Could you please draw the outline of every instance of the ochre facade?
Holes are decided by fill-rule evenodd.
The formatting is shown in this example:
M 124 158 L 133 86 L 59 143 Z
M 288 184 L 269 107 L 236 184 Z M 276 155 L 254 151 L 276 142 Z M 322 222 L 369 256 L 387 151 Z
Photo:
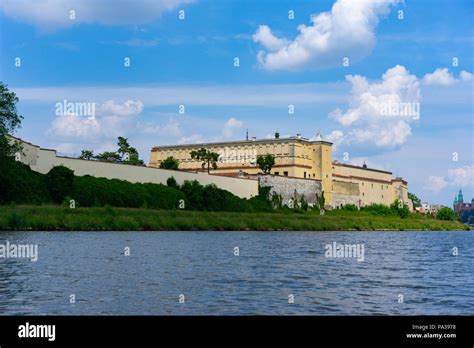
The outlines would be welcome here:
M 256 162 L 257 156 L 271 154 L 275 157 L 275 164 L 272 168 L 271 174 L 276 175 L 320 181 L 325 198 L 326 205 L 335 207 L 346 204 L 355 204 L 359 206 L 363 206 L 375 203 L 390 204 L 396 199 L 401 199 L 411 207 L 411 202 L 408 198 L 407 182 L 400 178 L 394 178 L 390 172 L 374 169 L 343 164 L 332 160 L 332 143 L 325 141 L 320 137 L 315 142 L 299 136 L 298 137 L 247 140 L 241 141 L 154 147 L 151 151 L 149 166 L 159 167 L 161 161 L 171 156 L 179 160 L 179 170 L 196 171 L 202 170 L 202 162 L 191 159 L 190 152 L 202 148 L 218 153 L 220 156 L 217 169 L 210 172 L 224 176 L 253 175 L 262 173 Z

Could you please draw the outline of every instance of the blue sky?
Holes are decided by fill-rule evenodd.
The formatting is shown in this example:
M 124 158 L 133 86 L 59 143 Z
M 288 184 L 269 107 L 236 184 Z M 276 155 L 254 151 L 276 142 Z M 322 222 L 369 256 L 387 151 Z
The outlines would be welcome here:
M 334 158 L 342 161 L 346 152 L 349 162 L 390 170 L 408 180 L 410 190 L 428 202 L 450 204 L 457 189 L 462 188 L 467 199 L 474 197 L 473 140 L 473 106 L 474 38 L 473 31 L 474 3 L 466 0 L 405 1 L 387 0 L 290 1 L 128 0 L 63 0 L 49 1 L 4 0 L 0 5 L 0 78 L 20 97 L 19 110 L 25 117 L 19 136 L 44 147 L 56 148 L 63 154 L 76 155 L 83 149 L 93 149 L 97 152 L 113 149 L 118 135 L 125 135 L 139 150 L 142 158 L 147 160 L 152 145 L 242 139 L 247 128 L 251 137 L 266 138 L 278 129 L 282 135 L 302 134 L 310 139 L 319 131 L 334 144 Z M 95 103 L 96 114 L 93 120 L 83 115 L 57 116 L 56 104 L 65 101 Z M 389 101 L 420 106 L 420 115 L 382 115 L 376 110 Z M 288 105 L 294 105 L 295 114 L 288 114 Z M 130 67 L 123 66 L 125 57 L 130 58 Z M 179 105 L 185 105 L 185 114 L 179 113 Z M 234 58 L 239 58 L 239 67 L 234 66 Z M 180 11 L 184 11 L 185 19 L 179 19 Z M 343 65 L 343 58 L 348 58 L 348 66 Z

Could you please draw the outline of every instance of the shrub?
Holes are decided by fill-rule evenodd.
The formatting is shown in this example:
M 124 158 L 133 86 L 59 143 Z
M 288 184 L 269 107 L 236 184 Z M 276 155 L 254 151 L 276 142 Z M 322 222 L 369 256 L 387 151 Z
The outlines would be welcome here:
M 339 209 L 346 211 L 358 211 L 359 209 L 356 205 L 352 204 L 346 204 L 340 207 L 342 208 Z
M 449 208 L 443 207 L 445 208 L 440 208 L 437 213 L 436 218 L 439 220 L 444 220 L 451 221 L 455 220 L 455 215 L 453 210 Z
M 167 179 L 167 186 L 169 187 L 178 188 L 178 185 L 176 179 L 172 176 Z
M 160 164 L 159 168 L 164 169 L 178 170 L 179 166 L 179 160 L 171 156 L 167 157 L 167 158 L 160 162 Z
M 55 166 L 47 173 L 46 178 L 46 185 L 50 196 L 52 201 L 59 204 L 63 202 L 65 198 L 71 194 L 73 190 L 74 172 L 68 168 L 64 166 Z
M 373 215 L 385 216 L 386 215 L 393 215 L 394 212 L 388 206 L 381 204 L 372 204 L 361 208 L 362 211 L 365 211 Z
M 20 204 L 41 204 L 49 201 L 48 194 L 43 174 L 32 171 L 29 166 L 9 158 L 2 157 L 0 160 L 0 204 L 5 204 L 13 202 Z
M 397 215 L 402 218 L 404 218 L 408 217 L 409 213 L 409 211 L 408 206 L 401 201 L 397 199 L 391 204 L 390 209 Z

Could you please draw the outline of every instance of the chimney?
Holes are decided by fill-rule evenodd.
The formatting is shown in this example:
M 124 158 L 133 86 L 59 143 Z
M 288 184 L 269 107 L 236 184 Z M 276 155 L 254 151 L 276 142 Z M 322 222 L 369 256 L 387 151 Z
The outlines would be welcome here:
M 276 131 L 275 134 L 275 139 L 279 139 L 280 135 L 278 131 Z

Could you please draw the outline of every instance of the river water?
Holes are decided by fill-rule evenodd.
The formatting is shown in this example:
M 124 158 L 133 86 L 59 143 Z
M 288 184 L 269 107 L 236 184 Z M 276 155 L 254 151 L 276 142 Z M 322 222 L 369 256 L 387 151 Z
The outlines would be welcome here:
M 28 258 L 0 257 L 0 315 L 82 314 L 143 315 L 346 315 L 437 315 L 474 314 L 474 231 L 445 232 L 193 232 L 0 232 L 0 245 L 38 245 L 37 262 Z M 342 248 L 346 253 L 330 255 L 331 247 Z M 359 253 L 350 254 L 346 244 L 354 246 Z

